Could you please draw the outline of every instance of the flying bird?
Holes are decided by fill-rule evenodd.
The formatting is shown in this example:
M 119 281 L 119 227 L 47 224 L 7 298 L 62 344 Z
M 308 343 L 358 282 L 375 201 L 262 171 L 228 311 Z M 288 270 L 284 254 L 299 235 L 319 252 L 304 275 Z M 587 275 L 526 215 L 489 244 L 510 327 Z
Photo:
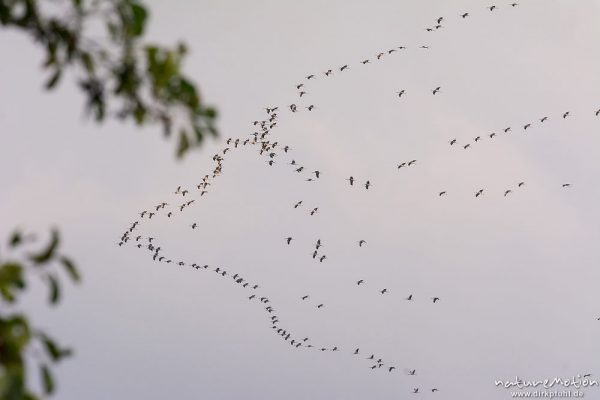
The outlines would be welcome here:
M 367 242 L 364 240 L 360 240 L 358 243 L 360 248 L 361 247 L 363 247 L 361 246 Z
M 290 244 L 293 239 L 292 237 L 289 237 L 285 238 L 285 239 L 288 245 Z
M 441 87 L 438 87 L 436 88 L 432 91 L 433 95 L 437 94 L 441 89 Z

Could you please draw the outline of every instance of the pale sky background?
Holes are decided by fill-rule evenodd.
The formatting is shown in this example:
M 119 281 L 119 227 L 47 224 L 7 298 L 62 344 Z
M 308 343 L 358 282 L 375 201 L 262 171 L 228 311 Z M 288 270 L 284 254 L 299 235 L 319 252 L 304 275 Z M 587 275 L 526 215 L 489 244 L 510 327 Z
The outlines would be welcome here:
M 84 117 L 81 95 L 70 82 L 51 95 L 42 93 L 41 52 L 20 34 L 2 32 L 1 62 L 0 223 L 3 238 L 16 226 L 40 232 L 57 225 L 64 235 L 63 250 L 76 260 L 85 278 L 81 286 L 68 285 L 61 307 L 49 311 L 41 285 L 34 285 L 27 303 L 39 324 L 76 349 L 76 356 L 58 368 L 59 399 L 396 399 L 413 398 L 412 388 L 421 387 L 421 399 L 510 399 L 508 391 L 494 387 L 494 379 L 539 379 L 590 373 L 600 377 L 599 225 L 600 118 L 593 115 L 600 106 L 600 0 L 523 0 L 517 9 L 500 2 L 491 14 L 485 2 L 467 0 L 339 1 L 153 1 L 148 37 L 167 45 L 184 39 L 192 50 L 186 68 L 199 84 L 205 99 L 219 107 L 221 136 L 177 163 L 172 142 L 164 141 L 158 129 L 141 129 L 112 122 L 99 127 Z M 217 274 L 153 262 L 144 251 L 116 246 L 119 236 L 141 211 L 163 201 L 177 202 L 173 192 L 178 185 L 193 187 L 212 167 L 211 159 L 229 137 L 246 137 L 254 131 L 250 121 L 264 118 L 264 107 L 278 105 L 282 110 L 274 138 L 293 149 L 270 168 L 253 147 L 226 154 L 224 172 L 203 200 L 173 220 L 157 219 L 143 226 L 139 234 L 155 236 L 176 259 L 222 267 L 261 285 L 260 294 L 268 296 L 285 326 L 319 346 L 341 348 L 339 353 L 294 350 L 273 332 L 259 303 L 247 300 L 251 293 Z M 313 185 L 286 164 L 291 158 L 324 176 Z M 373 353 L 399 372 L 371 371 L 366 356 Z M 317 237 L 322 239 L 328 259 L 322 265 L 309 257 Z M 305 86 L 308 93 L 300 102 L 295 86 L 313 72 L 319 77 Z M 454 137 L 463 145 L 480 135 L 486 137 L 467 151 L 447 144 Z M 368 191 L 346 184 L 348 175 L 374 183 Z M 402 45 L 409 49 L 373 61 L 378 52 Z M 291 103 L 317 106 L 293 115 L 285 109 Z M 444 15 L 444 29 L 431 34 L 424 30 Z M 326 79 L 322 72 L 346 64 L 350 69 Z M 417 158 L 417 165 L 397 172 L 397 163 Z M 501 194 L 521 181 L 527 184 L 505 199 Z M 485 187 L 485 195 L 475 200 L 474 191 Z M 301 199 L 306 205 L 295 211 L 292 205 Z M 406 368 L 416 368 L 417 376 L 406 376 Z M 308 216 L 311 207 L 320 207 L 317 216 Z M 395 92 L 404 89 L 407 95 L 399 100 Z M 294 236 L 291 247 L 282 238 Z M 533 123 L 525 135 L 521 126 Z M 599 396 L 596 387 L 586 397 Z M 360 357 L 350 354 L 360 346 Z

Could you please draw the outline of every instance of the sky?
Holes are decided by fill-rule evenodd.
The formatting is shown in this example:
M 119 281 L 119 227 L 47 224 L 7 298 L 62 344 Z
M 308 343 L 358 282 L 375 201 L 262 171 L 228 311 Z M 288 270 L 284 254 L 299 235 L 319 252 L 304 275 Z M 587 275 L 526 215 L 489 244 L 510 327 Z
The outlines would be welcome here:
M 34 282 L 24 306 L 40 325 L 75 349 L 75 356 L 57 368 L 59 399 L 143 398 L 148 399 L 410 399 L 416 387 L 420 398 L 507 400 L 510 391 L 494 386 L 494 380 L 539 379 L 600 373 L 600 304 L 597 293 L 600 190 L 597 185 L 600 118 L 593 115 L 600 107 L 599 0 L 522 0 L 517 8 L 503 2 L 491 13 L 481 1 L 462 0 L 342 1 L 198 1 L 152 2 L 148 39 L 169 45 L 183 39 L 191 49 L 185 68 L 198 83 L 205 101 L 218 107 L 220 136 L 177 162 L 173 142 L 164 139 L 159 129 L 142 129 L 112 121 L 100 126 L 85 117 L 81 95 L 71 81 L 52 93 L 43 93 L 42 52 L 17 32 L 3 32 L 0 49 L 11 61 L 0 63 L 2 77 L 0 162 L 0 226 L 3 238 L 15 227 L 42 233 L 57 225 L 63 235 L 63 250 L 76 261 L 84 277 L 81 285 L 68 285 L 60 307 L 47 308 L 43 286 Z M 137 234 L 154 237 L 173 259 L 219 267 L 261 286 L 254 292 L 210 271 L 153 262 L 147 251 L 117 244 L 122 233 L 144 211 L 164 201 L 174 206 L 182 201 L 174 192 L 179 185 L 192 189 L 196 204 L 172 218 L 145 219 Z M 277 153 L 273 167 L 250 145 L 226 153 L 222 175 L 215 179 L 202 199 L 194 188 L 213 167 L 212 156 L 227 146 L 227 138 L 251 138 L 253 121 L 265 118 L 265 107 L 279 106 L 278 123 L 270 137 L 292 150 Z M 268 297 L 284 327 L 318 347 L 339 348 L 340 352 L 294 349 L 270 328 L 269 316 L 251 293 Z M 371 369 L 370 353 L 398 370 Z M 310 257 L 319 238 L 327 259 L 321 263 Z M 408 48 L 376 59 L 377 53 L 401 46 Z M 426 32 L 443 15 L 443 29 Z M 315 169 L 323 174 L 313 182 L 305 181 Z M 296 86 L 302 82 L 307 93 L 300 100 Z M 399 169 L 398 164 L 415 159 L 415 165 Z M 586 397 L 597 396 L 598 387 L 586 390 Z M 296 174 L 291 160 L 307 169 Z M 296 114 L 288 110 L 293 102 L 300 107 Z

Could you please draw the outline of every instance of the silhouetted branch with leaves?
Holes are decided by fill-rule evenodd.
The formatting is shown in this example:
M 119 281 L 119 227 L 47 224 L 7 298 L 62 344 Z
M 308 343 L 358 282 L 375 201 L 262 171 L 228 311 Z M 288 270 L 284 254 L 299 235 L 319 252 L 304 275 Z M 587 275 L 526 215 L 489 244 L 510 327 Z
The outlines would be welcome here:
M 60 273 L 59 268 L 63 269 L 67 276 L 74 282 L 80 282 L 80 275 L 74 263 L 67 257 L 59 253 L 60 238 L 58 232 L 53 230 L 47 245 L 40 249 L 34 250 L 38 241 L 32 235 L 27 236 L 18 231 L 12 234 L 5 251 L 0 252 L 0 399 L 37 399 L 38 397 L 27 388 L 26 354 L 30 356 L 39 369 L 44 394 L 48 395 L 54 393 L 55 385 L 51 367 L 72 353 L 71 349 L 61 347 L 45 331 L 33 327 L 24 313 L 18 310 L 19 300 L 27 288 L 30 277 L 36 277 L 44 282 L 48 289 L 48 301 L 51 306 L 57 305 L 61 297 Z
M 177 134 L 177 156 L 181 157 L 191 148 L 200 144 L 207 135 L 216 136 L 216 110 L 203 102 L 198 90 L 190 78 L 182 73 L 182 63 L 187 51 L 186 46 L 180 42 L 174 49 L 142 42 L 142 38 L 148 18 L 148 10 L 138 0 L 58 0 L 41 2 L 36 0 L 0 0 L 0 25 L 22 31 L 32 37 L 47 53 L 42 67 L 49 71 L 49 77 L 45 85 L 48 90 L 54 89 L 67 72 L 72 72 L 86 97 L 87 109 L 99 123 L 110 116 L 125 120 L 133 120 L 137 125 L 160 124 L 166 136 Z
M 108 118 L 132 120 L 139 126 L 159 124 L 168 138 L 177 135 L 177 157 L 181 158 L 192 148 L 201 144 L 206 135 L 216 136 L 216 110 L 204 103 L 193 81 L 182 72 L 182 66 L 187 50 L 185 44 L 178 44 L 174 49 L 142 41 L 148 17 L 148 9 L 138 0 L 0 0 L 0 27 L 21 32 L 32 38 L 45 52 L 43 67 L 49 74 L 44 88 L 54 90 L 66 74 L 72 75 L 85 96 L 87 112 L 100 124 Z M 44 396 L 52 394 L 55 388 L 51 367 L 72 353 L 70 349 L 60 347 L 50 336 L 43 331 L 32 327 L 28 316 L 17 308 L 19 299 L 24 293 L 30 276 L 38 276 L 48 287 L 49 303 L 54 306 L 60 301 L 61 289 L 57 267 L 62 267 L 70 279 L 76 282 L 80 279 L 78 271 L 71 260 L 58 252 L 60 234 L 53 230 L 48 246 L 36 252 L 31 250 L 36 242 L 35 237 L 16 232 L 10 237 L 5 254 L 0 246 L 0 400 L 38 399 L 28 386 L 26 358 L 31 357 L 39 367 Z

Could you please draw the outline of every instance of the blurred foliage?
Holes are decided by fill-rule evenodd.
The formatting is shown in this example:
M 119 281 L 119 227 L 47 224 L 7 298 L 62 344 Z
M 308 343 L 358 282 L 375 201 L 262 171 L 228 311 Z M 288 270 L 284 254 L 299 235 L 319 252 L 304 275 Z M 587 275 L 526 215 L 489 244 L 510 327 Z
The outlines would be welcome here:
M 180 159 L 192 148 L 201 144 L 206 135 L 216 136 L 216 110 L 204 103 L 196 86 L 182 71 L 182 64 L 187 51 L 184 43 L 170 48 L 142 41 L 148 18 L 148 10 L 140 0 L 0 0 L 0 26 L 25 33 L 46 52 L 43 67 L 47 74 L 45 89 L 50 90 L 57 88 L 65 75 L 72 74 L 85 97 L 87 111 L 99 124 L 109 118 L 134 121 L 138 126 L 160 125 L 166 137 L 177 135 L 177 155 Z M 70 349 L 61 347 L 53 338 L 42 330 L 33 327 L 27 315 L 19 309 L 19 301 L 27 288 L 29 276 L 38 277 L 47 287 L 49 304 L 53 306 L 59 303 L 61 296 L 60 269 L 71 281 L 78 282 L 81 277 L 74 263 L 67 257 L 59 253 L 60 237 L 57 231 L 53 231 L 47 244 L 42 249 L 32 250 L 36 243 L 36 238 L 16 230 L 8 240 L 5 253 L 0 247 L 0 400 L 24 400 L 44 398 L 54 393 L 56 387 L 52 368 L 64 358 L 73 354 Z M 42 393 L 36 394 L 30 388 L 32 380 L 27 373 L 27 364 L 38 367 Z
M 27 277 L 36 276 L 46 285 L 48 292 L 48 301 L 51 306 L 57 305 L 61 297 L 61 286 L 59 276 L 60 268 L 73 282 L 79 282 L 80 278 L 77 268 L 69 258 L 59 253 L 60 237 L 57 231 L 53 230 L 49 241 L 41 249 L 36 248 L 37 241 L 34 236 L 27 236 L 19 231 L 14 232 L 10 238 L 6 247 L 6 252 L 0 253 L 0 399 L 5 400 L 37 399 L 41 398 L 28 389 L 27 358 L 37 366 L 43 396 L 51 395 L 55 389 L 52 367 L 73 352 L 69 349 L 59 346 L 54 339 L 42 330 L 32 327 L 27 316 L 24 312 L 18 310 L 18 302 L 27 287 Z
M 86 97 L 86 109 L 97 122 L 104 121 L 108 116 L 124 120 L 132 120 L 138 125 L 159 124 L 167 137 L 177 134 L 177 156 L 182 157 L 189 149 L 200 144 L 206 135 L 217 136 L 215 108 L 205 105 L 194 83 L 182 73 L 182 62 L 187 52 L 185 44 L 178 44 L 174 49 L 142 42 L 148 18 L 148 9 L 138 0 L 0 0 L 0 26 L 16 29 L 27 34 L 45 50 L 46 55 L 43 67 L 49 72 L 45 87 L 49 90 L 56 88 L 65 74 L 69 72 L 76 76 L 78 85 Z

